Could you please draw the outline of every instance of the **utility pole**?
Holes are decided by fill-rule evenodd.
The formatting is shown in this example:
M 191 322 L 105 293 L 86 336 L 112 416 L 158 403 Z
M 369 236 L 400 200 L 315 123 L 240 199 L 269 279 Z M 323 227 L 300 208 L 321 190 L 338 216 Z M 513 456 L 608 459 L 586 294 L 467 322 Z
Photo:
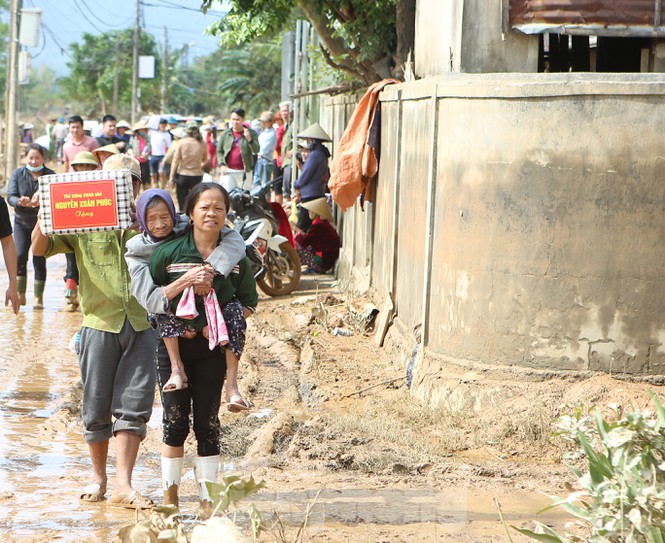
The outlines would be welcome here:
M 140 32 L 140 0 L 136 0 L 136 16 L 133 43 L 133 61 L 132 84 L 131 115 L 131 122 L 133 126 L 137 120 L 138 104 L 139 91 L 138 84 L 138 66 L 139 54 Z
M 10 7 L 10 23 L 7 80 L 6 103 L 6 127 L 5 135 L 6 139 L 5 154 L 5 179 L 8 180 L 11 174 L 17 168 L 18 142 L 17 101 L 18 95 L 18 59 L 20 47 L 18 39 L 19 34 L 20 16 L 20 11 L 22 8 L 22 0 L 11 0 Z
M 162 72 L 161 93 L 161 111 L 162 113 L 166 112 L 166 108 L 168 68 L 168 40 L 167 27 L 164 25 L 163 48 L 162 52 L 163 56 Z
M 113 96 L 112 111 L 113 115 L 118 115 L 119 86 L 119 54 L 120 40 L 118 39 L 115 46 L 115 71 L 113 91 Z

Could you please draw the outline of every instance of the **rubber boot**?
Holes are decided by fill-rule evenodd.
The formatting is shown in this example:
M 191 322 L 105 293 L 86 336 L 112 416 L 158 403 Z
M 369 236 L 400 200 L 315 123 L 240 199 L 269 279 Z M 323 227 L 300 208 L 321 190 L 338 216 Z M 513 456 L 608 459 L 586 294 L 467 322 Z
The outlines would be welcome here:
M 219 455 L 204 457 L 197 456 L 194 461 L 195 471 L 195 476 L 199 491 L 199 497 L 201 512 L 201 518 L 206 519 L 211 516 L 214 509 L 212 499 L 205 484 L 206 481 L 213 482 L 217 482 L 217 472 L 219 464 Z
M 162 456 L 161 461 L 164 505 L 170 505 L 179 506 L 178 492 L 181 482 L 182 470 L 184 461 L 184 457 L 174 458 L 169 458 Z
M 17 281 L 17 285 L 20 301 L 20 305 L 25 306 L 27 302 L 26 298 L 27 282 L 27 276 L 18 276 Z
M 34 297 L 33 308 L 40 310 L 44 308 L 43 301 L 43 296 L 45 285 L 45 281 L 34 280 Z
M 73 279 L 67 279 L 66 282 L 65 297 L 66 303 L 63 311 L 68 312 L 74 312 L 78 310 L 79 306 L 78 292 L 78 288 L 77 282 Z

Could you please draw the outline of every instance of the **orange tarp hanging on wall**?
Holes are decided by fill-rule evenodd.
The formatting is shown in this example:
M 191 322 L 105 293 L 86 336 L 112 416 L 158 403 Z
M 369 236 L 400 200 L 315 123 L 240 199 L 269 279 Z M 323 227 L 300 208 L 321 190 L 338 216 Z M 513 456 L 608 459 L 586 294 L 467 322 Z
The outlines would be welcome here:
M 363 97 L 357 105 L 340 141 L 331 165 L 331 176 L 328 185 L 335 203 L 345 210 L 354 204 L 359 195 L 365 193 L 368 183 L 376 174 L 378 170 L 378 163 L 375 150 L 368 142 L 368 135 L 373 122 L 380 93 L 386 85 L 401 83 L 393 79 L 385 79 L 370 86 Z

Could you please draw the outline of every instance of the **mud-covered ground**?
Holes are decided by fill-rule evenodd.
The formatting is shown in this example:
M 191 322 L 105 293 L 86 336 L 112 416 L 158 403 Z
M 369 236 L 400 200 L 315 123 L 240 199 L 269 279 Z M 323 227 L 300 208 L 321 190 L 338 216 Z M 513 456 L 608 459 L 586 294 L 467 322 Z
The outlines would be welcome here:
M 386 350 L 375 347 L 373 333 L 364 329 L 365 297 L 342 297 L 329 276 L 308 276 L 294 295 L 279 299 L 264 298 L 250 325 L 247 348 L 241 364 L 241 388 L 254 405 L 249 415 L 220 414 L 224 430 L 222 459 L 226 473 L 254 477 L 267 485 L 251 501 L 262 511 L 266 527 L 261 541 L 296 541 L 296 533 L 305 523 L 305 542 L 425 542 L 508 541 L 497 514 L 497 501 L 510 524 L 527 527 L 535 517 L 560 528 L 568 518 L 556 510 L 540 516 L 536 512 L 550 502 L 544 494 L 565 494 L 565 484 L 576 482 L 561 462 L 562 444 L 551 438 L 553 419 L 574 405 L 648 404 L 647 387 L 603 377 L 537 380 L 530 374 L 487 374 L 450 366 L 446 385 L 463 391 L 468 401 L 431 410 L 410 396 L 405 379 L 406 360 L 391 358 Z M 23 543 L 116 541 L 119 528 L 133 522 L 134 513 L 104 506 L 82 506 L 77 502 L 80 489 L 88 483 L 89 463 L 79 424 L 80 393 L 76 357 L 65 347 L 80 322 L 80 314 L 60 313 L 64 259 L 50 259 L 45 311 L 35 311 L 28 305 L 17 318 L 7 310 L 0 312 L 0 534 L 3 540 Z M 160 409 L 158 395 L 148 437 L 142 445 L 135 475 L 135 486 L 159 503 L 161 499 L 159 467 Z M 181 492 L 182 510 L 187 516 L 198 513 L 193 476 L 188 469 Z M 332 335 L 335 326 L 354 332 L 352 336 Z M 188 442 L 186 455 L 194 454 L 193 440 Z M 515 542 L 527 540 L 513 532 Z M 3 293 L 7 278 L 0 278 Z

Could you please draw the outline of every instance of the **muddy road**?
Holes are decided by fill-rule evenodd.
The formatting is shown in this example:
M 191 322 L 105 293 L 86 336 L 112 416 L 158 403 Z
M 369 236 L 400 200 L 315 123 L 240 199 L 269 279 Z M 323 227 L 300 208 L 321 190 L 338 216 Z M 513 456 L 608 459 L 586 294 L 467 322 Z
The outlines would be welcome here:
M 538 382 L 526 376 L 502 380 L 451 367 L 446 377 L 451 386 L 468 389 L 470 401 L 453 409 L 428 409 L 411 398 L 404 381 L 405 360 L 392 360 L 383 349 L 377 349 L 354 308 L 368 300 L 342 298 L 330 277 L 308 276 L 294 295 L 280 299 L 262 298 L 259 310 L 250 324 L 247 347 L 240 366 L 240 385 L 255 406 L 248 415 L 220 414 L 224 428 L 222 461 L 226 472 L 263 479 L 267 486 L 252 500 L 264 514 L 266 528 L 261 541 L 294 541 L 299 526 L 307 520 L 305 542 L 394 542 L 507 541 L 497 515 L 496 499 L 509 523 L 528 527 L 534 517 L 559 527 L 568 519 L 561 513 L 535 514 L 550 501 L 542 493 L 564 494 L 563 484 L 574 480 L 560 462 L 561 450 L 550 438 L 552 421 L 568 402 L 604 402 L 646 398 L 645 387 L 612 381 L 607 377 L 570 381 L 552 379 Z M 49 259 L 44 311 L 32 310 L 32 297 L 16 318 L 7 309 L 0 312 L 0 525 L 1 540 L 24 543 L 116 541 L 119 528 L 133 522 L 133 513 L 103 506 L 81 506 L 78 501 L 79 490 L 87 484 L 90 466 L 79 423 L 80 395 L 77 361 L 66 345 L 80 323 L 80 314 L 61 313 L 64 257 Z M 161 410 L 157 396 L 148 438 L 141 446 L 134 485 L 157 502 L 161 502 L 159 456 Z M 181 507 L 184 514 L 195 515 L 198 507 L 191 468 L 182 480 Z M 332 335 L 335 326 L 353 331 L 353 336 Z M 276 535 L 275 522 L 280 522 L 287 537 Z M 1 269 L 0 289 L 6 289 L 6 276 Z M 190 439 L 186 454 L 192 457 L 194 448 Z M 515 542 L 526 540 L 513 533 Z

